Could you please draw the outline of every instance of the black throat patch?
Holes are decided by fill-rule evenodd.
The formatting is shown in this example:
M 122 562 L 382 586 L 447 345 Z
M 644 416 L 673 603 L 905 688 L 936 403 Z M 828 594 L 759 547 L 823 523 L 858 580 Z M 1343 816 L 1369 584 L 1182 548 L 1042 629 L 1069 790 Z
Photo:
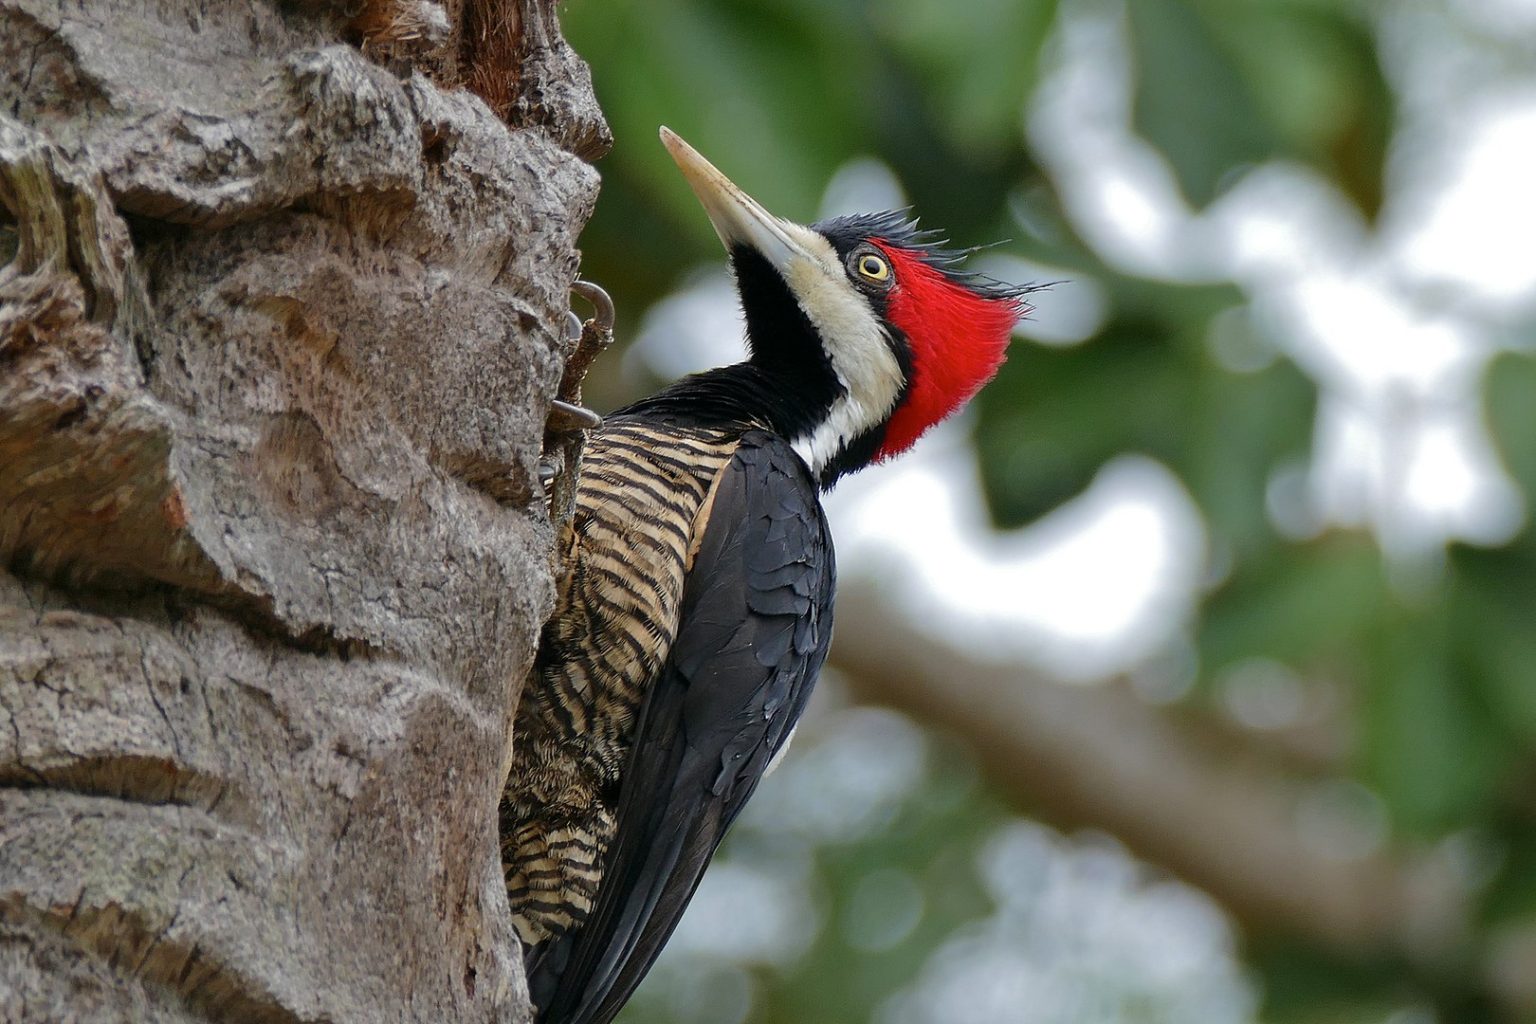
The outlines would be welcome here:
M 730 252 L 746 323 L 751 363 L 780 389 L 778 417 L 785 421 L 772 423 L 773 428 L 789 440 L 810 432 L 826 419 L 835 401 L 845 393 L 817 331 L 779 272 L 755 249 L 740 245 Z

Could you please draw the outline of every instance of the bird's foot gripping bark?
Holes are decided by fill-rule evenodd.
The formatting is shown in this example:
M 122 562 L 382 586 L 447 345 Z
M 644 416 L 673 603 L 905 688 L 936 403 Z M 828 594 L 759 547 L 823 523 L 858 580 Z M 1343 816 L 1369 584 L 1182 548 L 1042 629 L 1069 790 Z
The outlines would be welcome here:
M 611 299 L 603 289 L 589 282 L 576 281 L 571 291 L 592 305 L 594 315 L 584 321 L 574 312 L 567 312 L 567 326 L 574 348 L 567 362 L 555 399 L 551 403 L 545 427 L 543 451 L 539 466 L 539 476 L 549 498 L 551 519 L 558 526 L 568 520 L 573 511 L 585 431 L 602 424 L 602 416 L 581 405 L 581 385 L 593 361 L 613 340 L 614 307 Z

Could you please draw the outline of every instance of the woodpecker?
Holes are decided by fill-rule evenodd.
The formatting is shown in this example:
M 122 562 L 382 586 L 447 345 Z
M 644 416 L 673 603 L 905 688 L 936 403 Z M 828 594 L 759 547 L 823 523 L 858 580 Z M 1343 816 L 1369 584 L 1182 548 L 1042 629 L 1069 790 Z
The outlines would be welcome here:
M 588 435 L 571 517 L 559 537 L 556 611 L 547 625 L 516 716 L 512 764 L 499 812 L 506 883 L 539 1024 L 608 1024 L 648 970 L 680 918 L 723 835 L 790 738 L 828 651 L 835 575 L 832 542 L 818 496 L 842 476 L 907 450 L 924 431 L 962 406 L 997 371 L 1030 291 L 963 271 L 963 256 L 898 212 L 845 216 L 804 227 L 770 214 L 674 133 L 662 127 L 660 137 L 709 217 L 729 256 L 746 320 L 747 360 L 688 377 L 607 417 Z

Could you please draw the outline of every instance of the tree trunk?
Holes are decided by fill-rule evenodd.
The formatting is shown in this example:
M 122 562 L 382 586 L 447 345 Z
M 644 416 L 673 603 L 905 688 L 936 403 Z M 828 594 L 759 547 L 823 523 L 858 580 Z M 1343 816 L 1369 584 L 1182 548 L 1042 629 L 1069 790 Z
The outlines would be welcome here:
M 582 66 L 557 35 L 550 0 L 371 0 L 350 4 L 190 0 L 0 0 L 0 270 L 0 1020 L 515 1021 L 527 1016 L 526 993 L 501 881 L 495 810 L 509 745 L 509 717 L 550 599 L 550 535 L 535 474 L 546 400 L 560 376 L 575 239 L 595 200 L 596 174 L 584 163 L 607 138 Z

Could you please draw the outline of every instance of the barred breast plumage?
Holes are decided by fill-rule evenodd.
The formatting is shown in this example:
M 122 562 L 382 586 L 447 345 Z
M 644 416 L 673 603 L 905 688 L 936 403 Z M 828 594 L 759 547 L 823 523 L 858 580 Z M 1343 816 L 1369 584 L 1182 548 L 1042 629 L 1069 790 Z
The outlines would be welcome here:
M 561 568 L 554 615 L 548 623 L 516 718 L 512 778 L 501 805 L 503 863 L 514 922 L 523 944 L 532 946 L 578 926 L 591 910 L 600 878 L 601 857 L 614 832 L 618 785 L 647 681 L 655 678 L 675 638 L 688 558 L 714 481 L 735 450 L 740 430 L 695 428 L 623 419 L 607 423 L 588 438 L 574 515 L 559 540 Z
M 962 405 L 999 367 L 1028 291 L 965 272 L 958 252 L 899 213 L 861 214 L 801 226 L 770 213 L 677 136 L 663 128 L 662 137 L 729 253 L 746 327 L 747 359 L 685 378 L 616 412 L 593 437 L 564 546 L 558 606 L 525 689 L 502 816 L 507 881 L 538 1024 L 611 1024 L 671 936 L 722 839 L 786 744 L 804 710 L 830 647 L 837 568 L 820 493 L 844 475 L 905 450 L 929 427 Z

